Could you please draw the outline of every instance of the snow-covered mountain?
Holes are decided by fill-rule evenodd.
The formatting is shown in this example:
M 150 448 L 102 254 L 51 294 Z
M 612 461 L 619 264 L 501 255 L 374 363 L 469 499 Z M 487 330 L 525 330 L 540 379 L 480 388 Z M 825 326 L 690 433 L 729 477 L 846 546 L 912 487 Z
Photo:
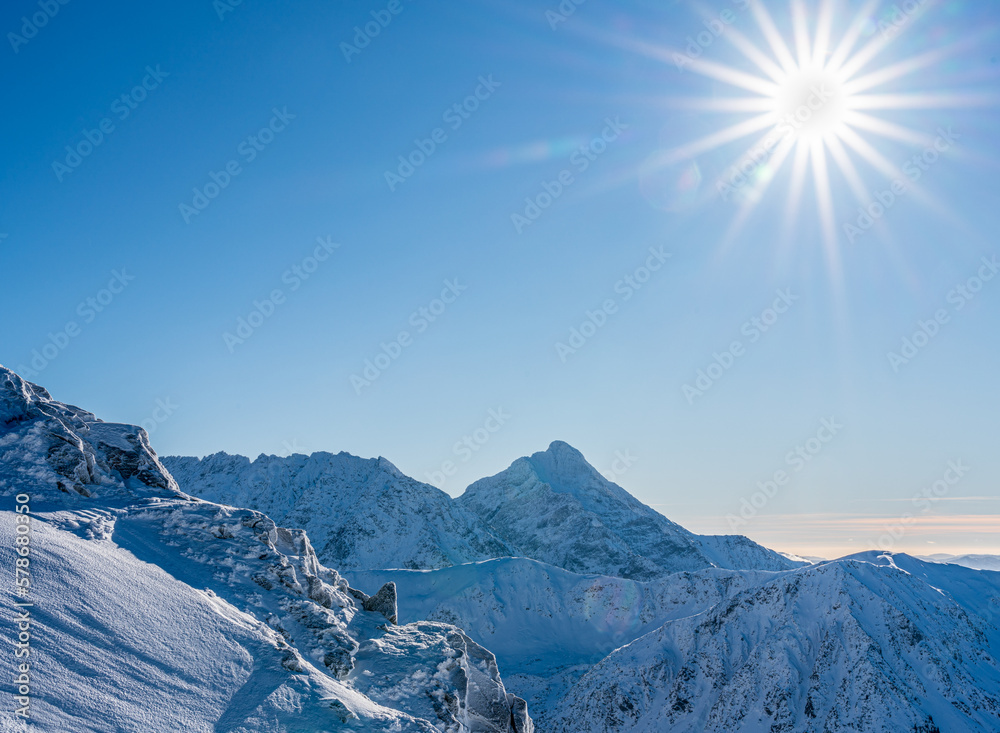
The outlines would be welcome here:
M 218 453 L 202 459 L 183 457 L 164 457 L 163 463 L 185 491 L 204 499 L 234 506 L 249 507 L 267 514 L 281 525 L 305 529 L 322 560 L 343 570 L 378 568 L 437 568 L 513 554 L 476 516 L 453 501 L 444 491 L 405 476 L 385 458 L 362 459 L 343 452 L 337 455 L 320 452 L 310 456 L 294 455 L 284 458 L 263 455 L 251 462 L 248 458 Z
M 743 537 L 699 537 L 674 524 L 599 475 L 578 452 L 561 442 L 471 486 L 458 501 L 404 476 L 384 459 L 366 460 L 344 454 L 248 459 L 224 455 L 170 461 L 183 481 L 180 488 L 137 427 L 100 422 L 89 412 L 54 401 L 45 390 L 0 367 L 0 495 L 31 497 L 31 731 L 112 731 L 444 733 L 534 733 L 536 708 L 539 733 L 986 733 L 1000 730 L 1000 573 L 875 552 L 809 565 L 773 553 Z M 0 562 L 11 568 L 15 560 L 15 513 L 0 509 Z M 0 711 L 0 730 L 29 733 L 8 707 Z M 0 623 L 0 645 L 14 646 L 16 627 Z M 347 557 L 344 575 L 323 559 Z M 304 525 L 322 537 L 318 554 Z M 3 591 L 9 607 L 16 599 L 10 585 Z
M 740 536 L 698 536 L 675 524 L 600 475 L 575 448 L 557 440 L 547 450 L 518 460 L 498 475 L 475 482 L 457 501 L 434 487 L 405 476 L 385 458 L 363 459 L 346 453 L 259 457 L 255 460 L 220 453 L 203 458 L 165 457 L 162 461 L 184 491 L 207 500 L 261 510 L 281 524 L 306 529 L 321 560 L 342 570 L 399 568 L 434 569 L 506 556 L 524 556 L 575 572 L 647 580 L 678 572 L 715 567 L 746 570 L 785 570 L 802 565 Z
M 28 495 L 31 509 L 30 632 L 31 723 L 17 719 L 9 705 L 0 710 L 0 728 L 6 732 L 175 731 L 248 733 L 345 731 L 428 733 L 524 733 L 533 729 L 524 701 L 506 690 L 493 655 L 453 625 L 424 621 L 396 626 L 397 594 L 390 583 L 371 596 L 351 587 L 341 575 L 320 565 L 304 531 L 283 529 L 262 513 L 196 500 L 182 493 L 155 455 L 142 428 L 100 422 L 90 413 L 55 401 L 43 390 L 0 366 L 0 495 Z M 3 510 L 0 514 L 0 563 L 13 568 L 15 560 L 15 513 Z M 11 650 L 17 641 L 18 626 L 0 623 L 0 643 Z M 8 609 L 15 600 L 12 583 L 3 590 Z
M 1000 574 L 937 566 L 908 557 L 870 553 L 783 573 L 764 585 L 743 591 L 704 613 L 670 622 L 611 654 L 582 677 L 560 707 L 553 733 L 661 732 L 756 733 L 762 731 L 900 733 L 983 733 L 1000 730 L 1000 629 L 989 604 L 1000 594 Z
M 547 713 L 558 709 L 567 691 L 589 668 L 611 652 L 670 620 L 702 612 L 739 592 L 775 577 L 773 573 L 731 571 L 714 568 L 691 573 L 683 572 L 645 582 L 628 579 L 577 574 L 527 558 L 505 558 L 432 571 L 395 570 L 354 572 L 346 574 L 355 586 L 376 587 L 392 581 L 407 600 L 400 620 L 430 620 L 455 624 L 495 653 L 508 682 L 527 700 L 539 731 L 547 731 Z
M 576 572 L 648 580 L 681 571 L 692 571 L 712 567 L 749 570 L 786 570 L 800 565 L 743 537 L 697 536 L 637 500 L 622 488 L 604 478 L 576 449 L 558 440 L 546 450 L 515 461 L 506 471 L 471 484 L 458 502 L 479 516 L 497 535 L 522 555 Z

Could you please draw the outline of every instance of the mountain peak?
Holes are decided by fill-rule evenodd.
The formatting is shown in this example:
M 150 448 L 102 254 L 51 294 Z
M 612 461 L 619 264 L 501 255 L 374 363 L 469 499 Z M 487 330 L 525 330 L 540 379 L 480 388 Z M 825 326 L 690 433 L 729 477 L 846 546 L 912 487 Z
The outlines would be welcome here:
M 564 441 L 558 440 L 553 440 L 545 452 L 555 455 L 564 455 L 576 457 L 580 460 L 585 461 L 582 453 L 571 445 Z
M 546 451 L 537 452 L 524 459 L 531 467 L 538 478 L 544 483 L 549 484 L 557 493 L 574 493 L 584 486 L 593 486 L 595 482 L 599 484 L 610 484 L 586 459 L 581 452 L 567 443 L 558 440 L 552 442 Z

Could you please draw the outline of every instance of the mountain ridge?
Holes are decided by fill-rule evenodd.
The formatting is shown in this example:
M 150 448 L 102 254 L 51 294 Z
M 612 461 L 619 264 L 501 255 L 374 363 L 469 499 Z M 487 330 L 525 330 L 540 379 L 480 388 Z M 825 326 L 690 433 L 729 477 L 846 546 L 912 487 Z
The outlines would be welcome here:
M 262 510 L 283 523 L 304 527 L 315 540 L 319 557 L 343 569 L 435 569 L 506 556 L 525 556 L 573 571 L 647 580 L 676 572 L 712 568 L 782 571 L 800 565 L 741 536 L 702 536 L 691 533 L 647 506 L 619 486 L 605 479 L 575 448 L 562 441 L 553 441 L 547 450 L 517 459 L 506 470 L 471 484 L 461 496 L 453 499 L 440 489 L 408 477 L 384 457 L 364 459 L 345 452 L 278 457 L 261 454 L 256 460 L 219 452 L 202 458 L 167 456 L 161 460 L 184 489 L 205 499 Z M 570 533 L 589 542 L 562 554 L 551 546 L 568 547 L 565 537 L 552 535 L 552 528 L 575 521 Z M 378 525 L 382 535 L 395 538 L 390 548 L 364 531 Z M 637 550 L 641 543 L 656 548 L 656 556 L 650 559 Z M 613 557 L 613 562 L 597 562 L 599 556 Z

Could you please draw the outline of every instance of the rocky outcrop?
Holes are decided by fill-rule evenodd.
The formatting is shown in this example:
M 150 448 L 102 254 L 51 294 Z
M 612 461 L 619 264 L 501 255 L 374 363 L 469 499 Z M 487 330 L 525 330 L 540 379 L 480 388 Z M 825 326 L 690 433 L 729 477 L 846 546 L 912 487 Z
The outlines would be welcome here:
M 31 497 L 33 533 L 47 558 L 59 554 L 58 573 L 44 573 L 49 588 L 41 622 L 46 626 L 32 653 L 43 655 L 46 698 L 32 717 L 32 729 L 45 733 L 67 730 L 113 731 L 146 728 L 164 688 L 193 705 L 170 723 L 171 729 L 226 729 L 244 733 L 349 729 L 373 733 L 434 733 L 514 733 L 514 725 L 531 726 L 521 699 L 507 692 L 493 656 L 450 624 L 397 624 L 396 587 L 388 582 L 372 597 L 351 589 L 344 577 L 321 563 L 305 531 L 283 527 L 261 512 L 203 501 L 181 493 L 153 451 L 142 428 L 104 423 L 90 413 L 57 402 L 45 391 L 0 366 L 0 494 L 26 493 Z M 198 638 L 198 670 L 180 648 L 187 636 Z M 96 683 L 88 677 L 97 661 L 111 663 Z M 14 642 L 10 625 L 1 625 L 0 643 L 10 648 Z M 128 578 L 141 576 L 143 592 L 133 592 Z M 0 727 L 7 729 L 7 713 L 0 713 Z M 162 603 L 173 609 L 165 616 L 159 612 Z M 12 538 L 5 536 L 3 547 L 15 547 Z M 87 687 L 86 701 L 75 692 Z M 213 668 L 216 655 L 227 660 Z M 118 706 L 116 694 L 129 702 Z
M 398 616 L 396 584 L 390 581 L 384 584 L 374 596 L 369 596 L 363 592 L 353 588 L 348 589 L 352 596 L 361 602 L 364 609 L 368 611 L 378 613 L 382 615 L 393 624 L 397 623 Z

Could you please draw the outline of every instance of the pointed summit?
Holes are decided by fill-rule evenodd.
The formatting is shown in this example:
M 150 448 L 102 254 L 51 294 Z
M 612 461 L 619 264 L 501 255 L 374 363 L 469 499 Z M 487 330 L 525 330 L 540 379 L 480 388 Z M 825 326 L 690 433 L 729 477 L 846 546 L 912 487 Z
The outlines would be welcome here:
M 794 566 L 791 562 L 743 537 L 700 537 L 671 521 L 601 475 L 579 451 L 563 441 L 553 441 L 547 450 L 514 461 L 506 471 L 472 484 L 458 501 L 480 517 L 496 535 L 522 555 L 580 573 L 591 573 L 643 580 L 648 580 L 679 571 L 691 571 L 714 567 L 783 570 Z
M 576 449 L 564 442 L 556 441 L 545 451 L 517 460 L 505 471 L 472 484 L 459 501 L 481 517 L 499 536 L 526 556 L 576 572 L 608 575 L 645 580 L 682 570 L 696 570 L 713 565 L 700 551 L 692 534 L 660 515 L 599 474 Z
M 552 442 L 547 450 L 538 452 L 525 459 L 531 464 L 537 474 L 550 485 L 571 487 L 586 479 L 603 479 L 599 472 L 589 463 L 580 451 L 565 442 L 556 440 Z

